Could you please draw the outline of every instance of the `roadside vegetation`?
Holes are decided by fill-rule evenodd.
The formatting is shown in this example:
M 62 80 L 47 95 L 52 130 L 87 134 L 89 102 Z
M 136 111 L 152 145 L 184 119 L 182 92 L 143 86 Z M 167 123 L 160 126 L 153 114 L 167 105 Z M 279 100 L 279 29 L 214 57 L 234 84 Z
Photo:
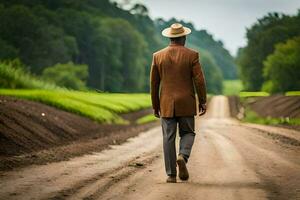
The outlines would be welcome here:
M 39 78 L 33 75 L 28 72 L 26 72 L 19 60 L 13 60 L 15 61 L 0 62 L 0 88 L 11 88 L 13 89 L 18 88 L 22 89 L 23 88 L 47 89 L 51 90 L 56 89 L 62 89 L 53 83 L 50 83 Z
M 250 92 L 244 91 L 239 93 L 239 97 L 243 98 L 250 97 L 263 97 L 271 95 L 269 94 L 271 93 L 263 92 L 264 91 Z
M 300 96 L 300 91 L 289 91 L 284 94 L 287 96 Z
M 242 98 L 251 97 L 264 97 L 272 95 L 272 93 L 264 92 L 265 91 L 250 92 L 246 91 L 242 91 L 238 93 L 238 96 Z M 282 94 L 278 94 L 276 95 L 291 96 L 300 96 L 300 91 L 288 91 Z
M 156 121 L 159 119 L 157 118 L 152 114 L 150 114 L 145 116 L 144 116 L 140 118 L 135 122 L 138 124 L 143 124 L 151 122 Z

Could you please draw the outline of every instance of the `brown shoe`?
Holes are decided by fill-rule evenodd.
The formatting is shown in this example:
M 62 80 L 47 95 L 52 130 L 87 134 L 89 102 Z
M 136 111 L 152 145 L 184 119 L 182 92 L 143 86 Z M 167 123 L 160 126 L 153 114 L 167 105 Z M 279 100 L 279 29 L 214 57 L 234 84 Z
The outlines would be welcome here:
M 177 176 L 168 176 L 167 180 L 165 181 L 168 183 L 176 183 L 177 182 L 176 177 Z
M 189 176 L 188 169 L 187 171 L 186 163 L 182 155 L 179 155 L 177 159 L 177 164 L 179 168 L 179 178 L 182 180 L 188 180 Z

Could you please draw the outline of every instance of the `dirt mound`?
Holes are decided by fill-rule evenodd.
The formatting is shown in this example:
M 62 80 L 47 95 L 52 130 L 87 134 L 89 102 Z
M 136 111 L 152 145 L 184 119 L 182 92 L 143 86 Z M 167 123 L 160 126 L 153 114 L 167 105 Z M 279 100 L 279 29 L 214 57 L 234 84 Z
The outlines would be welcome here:
M 7 168 L 7 166 L 12 167 L 21 163 L 43 163 L 43 156 L 46 155 L 45 161 L 66 159 L 71 156 L 78 155 L 97 149 L 102 149 L 108 145 L 124 141 L 129 137 L 136 135 L 140 132 L 154 126 L 153 124 L 139 125 L 132 124 L 128 125 L 103 125 L 86 118 L 70 113 L 39 103 L 30 101 L 17 99 L 10 97 L 0 96 L 0 156 L 1 162 L 0 169 Z M 139 114 L 132 113 L 125 116 L 132 121 L 141 114 L 151 113 L 151 109 L 146 111 L 140 111 Z M 49 158 L 49 152 L 46 150 L 57 152 L 57 148 L 63 155 L 59 155 L 54 158 Z M 90 145 L 79 145 L 76 143 L 90 143 Z M 23 162 L 25 158 L 26 162 Z
M 238 115 L 240 111 L 241 105 L 240 101 L 238 96 L 228 96 L 229 108 L 230 112 L 230 116 L 236 118 Z
M 246 106 L 247 107 L 249 106 L 252 110 L 256 112 L 259 116 L 264 117 L 280 118 L 283 117 L 296 118 L 300 118 L 300 96 L 292 96 L 272 95 L 274 96 L 262 97 L 250 97 L 245 100 L 242 105 L 238 96 L 228 96 L 231 115 L 233 117 L 237 117 L 238 113 L 239 113 L 241 108 Z
M 289 96 L 275 95 L 273 96 L 265 97 L 261 97 L 252 99 L 249 101 L 249 105 L 253 111 L 254 111 L 259 115 L 263 117 L 271 117 L 276 118 L 285 117 L 296 118 L 300 118 L 300 96 Z
M 300 117 L 300 96 L 291 96 L 273 95 L 275 96 L 263 97 L 248 97 L 245 101 L 241 102 L 238 96 L 228 96 L 231 117 L 241 119 L 244 115 L 245 107 L 250 107 L 254 111 L 261 117 L 265 117 L 279 118 L 283 117 L 296 118 Z M 275 126 L 285 127 L 286 128 L 300 130 L 300 125 L 292 125 L 280 124 Z

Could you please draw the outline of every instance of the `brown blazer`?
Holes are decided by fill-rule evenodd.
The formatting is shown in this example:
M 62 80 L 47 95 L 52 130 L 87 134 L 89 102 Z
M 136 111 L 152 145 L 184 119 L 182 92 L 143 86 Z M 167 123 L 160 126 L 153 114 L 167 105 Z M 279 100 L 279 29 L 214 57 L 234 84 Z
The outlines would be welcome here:
M 153 54 L 152 66 L 151 67 L 150 80 L 152 105 L 154 110 L 159 110 L 161 117 L 190 116 L 196 115 L 196 104 L 194 87 L 196 90 L 199 102 L 203 104 L 206 103 L 206 89 L 204 76 L 200 65 L 198 52 L 177 44 L 172 44 L 167 47 Z

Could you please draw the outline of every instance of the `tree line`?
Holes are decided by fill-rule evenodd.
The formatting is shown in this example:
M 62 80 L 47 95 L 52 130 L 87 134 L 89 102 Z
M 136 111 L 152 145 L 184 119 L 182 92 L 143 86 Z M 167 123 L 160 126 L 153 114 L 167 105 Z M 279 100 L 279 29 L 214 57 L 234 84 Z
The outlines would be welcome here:
M 136 4 L 129 10 L 124 10 L 116 3 L 112 3 L 108 0 L 70 0 L 14 0 L 10 1 L 0 0 L 0 60 L 8 60 L 19 59 L 24 65 L 27 71 L 62 86 L 80 90 L 85 87 L 104 91 L 117 92 L 144 92 L 149 90 L 149 72 L 153 52 L 167 45 L 167 41 L 159 34 L 161 30 L 178 20 L 174 19 L 167 21 L 160 19 L 154 21 L 149 17 L 147 8 L 140 4 Z M 233 58 L 223 46 L 222 42 L 214 40 L 212 36 L 204 30 L 196 30 L 191 23 L 182 22 L 194 31 L 188 41 L 190 47 L 200 51 L 208 85 L 208 91 L 212 93 L 220 93 L 222 89 L 222 78 L 231 79 L 236 78 L 236 69 Z
M 251 91 L 255 91 L 262 90 L 273 93 L 278 93 L 287 91 L 300 90 L 300 13 L 300 9 L 297 14 L 293 16 L 276 13 L 270 13 L 260 19 L 252 26 L 248 29 L 246 35 L 248 42 L 244 48 L 239 49 L 237 60 L 240 71 L 240 76 L 243 82 L 245 89 Z

